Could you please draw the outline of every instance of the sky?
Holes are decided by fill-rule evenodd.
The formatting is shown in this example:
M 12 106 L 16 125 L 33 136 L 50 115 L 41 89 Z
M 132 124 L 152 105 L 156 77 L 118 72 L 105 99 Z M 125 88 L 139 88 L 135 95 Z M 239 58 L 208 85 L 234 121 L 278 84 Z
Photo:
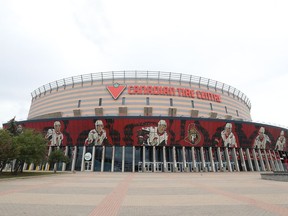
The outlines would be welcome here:
M 0 121 L 1 125 L 15 116 L 17 121 L 26 120 L 28 115 L 31 102 L 31 92 L 44 85 L 57 80 L 83 74 L 112 71 L 131 70 L 147 70 L 180 73 L 199 76 L 219 81 L 232 86 L 244 93 L 250 99 L 252 106 L 251 111 L 252 121 L 266 123 L 284 127 L 288 127 L 288 117 L 287 113 L 288 101 L 287 91 L 288 75 L 288 1 L 246 0 L 239 1 L 227 0 L 205 0 L 200 1 L 188 0 L 91 0 L 72 1 L 64 0 L 24 0 L 0 0 L 0 109 Z

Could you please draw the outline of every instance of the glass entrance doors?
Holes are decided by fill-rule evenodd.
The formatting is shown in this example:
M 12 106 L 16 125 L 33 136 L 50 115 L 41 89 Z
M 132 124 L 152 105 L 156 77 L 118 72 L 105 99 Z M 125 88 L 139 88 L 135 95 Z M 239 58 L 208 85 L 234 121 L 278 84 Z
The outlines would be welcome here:
M 86 171 L 92 171 L 92 162 L 90 161 L 85 161 L 85 166 L 84 164 L 85 170 Z
M 279 157 L 274 151 L 268 151 L 245 148 L 204 147 L 179 146 L 82 146 L 75 148 L 71 147 L 67 155 L 73 157 L 72 165 L 67 164 L 66 170 L 87 171 L 110 172 L 226 172 L 255 171 L 261 171 L 280 170 Z

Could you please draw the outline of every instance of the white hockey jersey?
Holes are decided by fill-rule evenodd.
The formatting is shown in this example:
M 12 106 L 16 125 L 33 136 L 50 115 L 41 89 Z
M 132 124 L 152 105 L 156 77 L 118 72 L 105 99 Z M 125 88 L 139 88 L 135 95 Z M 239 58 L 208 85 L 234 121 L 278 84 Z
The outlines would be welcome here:
M 45 137 L 47 139 L 49 139 L 49 145 L 52 146 L 61 146 L 62 144 L 63 138 L 63 134 L 60 132 L 56 132 L 55 129 L 49 129 L 47 132 L 47 133 Z
M 236 139 L 233 133 L 232 132 L 227 136 L 224 129 L 221 133 L 222 140 L 223 142 L 223 146 L 226 147 L 237 147 Z
M 145 130 L 149 131 L 149 136 L 147 140 L 147 145 L 151 146 L 166 145 L 167 143 L 168 137 L 168 133 L 167 135 L 166 130 L 164 133 L 160 134 L 158 133 L 157 128 L 158 127 L 148 127 L 150 128 L 145 128 Z
M 275 150 L 283 151 L 286 143 L 286 139 L 287 138 L 283 137 L 282 140 L 280 136 L 277 140 L 275 147 Z
M 103 141 L 106 137 L 106 131 L 102 129 L 99 134 L 96 130 L 97 129 L 94 129 L 90 131 L 86 140 L 85 141 L 85 145 L 88 145 L 93 143 L 95 145 L 102 145 Z
M 255 138 L 254 144 L 254 148 L 266 149 L 266 145 L 268 141 L 270 143 L 271 141 L 269 137 L 265 134 L 264 133 L 262 140 L 259 135 Z

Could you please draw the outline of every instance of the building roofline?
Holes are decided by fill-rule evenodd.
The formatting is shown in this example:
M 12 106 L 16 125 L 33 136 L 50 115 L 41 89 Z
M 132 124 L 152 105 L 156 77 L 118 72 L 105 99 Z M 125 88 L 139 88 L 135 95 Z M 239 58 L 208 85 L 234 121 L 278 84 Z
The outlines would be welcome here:
M 146 79 L 148 84 L 151 79 L 160 81 L 161 80 L 166 80 L 170 82 L 177 82 L 181 85 L 182 83 L 195 84 L 199 85 L 199 88 L 205 86 L 208 90 L 212 89 L 215 91 L 221 91 L 222 93 L 226 92 L 234 97 L 236 97 L 244 102 L 251 111 L 251 103 L 248 97 L 244 93 L 237 89 L 231 86 L 221 82 L 215 80 L 193 75 L 184 74 L 180 73 L 169 72 L 155 71 L 144 71 L 130 70 L 128 71 L 117 71 L 101 72 L 86 74 L 65 78 L 51 82 L 40 87 L 31 92 L 32 100 L 33 100 L 48 92 L 52 92 L 52 90 L 57 89 L 57 90 L 62 87 L 70 86 L 74 87 L 75 84 L 82 84 L 89 82 L 93 85 L 93 82 L 96 81 L 104 83 L 105 80 L 112 80 L 113 83 L 115 79 L 116 80 L 123 79 L 123 83 L 125 83 L 126 79 L 136 79 L 134 80 L 142 79 L 140 80 Z

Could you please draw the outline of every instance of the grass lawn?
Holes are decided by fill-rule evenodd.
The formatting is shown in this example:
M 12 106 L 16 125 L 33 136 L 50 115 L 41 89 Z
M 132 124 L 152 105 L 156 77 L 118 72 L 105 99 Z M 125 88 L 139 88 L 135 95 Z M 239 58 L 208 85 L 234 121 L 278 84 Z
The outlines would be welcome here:
M 51 172 L 43 172 L 39 171 L 35 172 L 31 171 L 26 172 L 24 171 L 25 172 L 21 173 L 20 172 L 15 175 L 14 173 L 8 172 L 4 172 L 0 173 L 0 179 L 14 178 L 31 177 L 36 176 L 51 175 L 55 175 L 63 173 L 61 172 L 55 172 L 57 173 Z

